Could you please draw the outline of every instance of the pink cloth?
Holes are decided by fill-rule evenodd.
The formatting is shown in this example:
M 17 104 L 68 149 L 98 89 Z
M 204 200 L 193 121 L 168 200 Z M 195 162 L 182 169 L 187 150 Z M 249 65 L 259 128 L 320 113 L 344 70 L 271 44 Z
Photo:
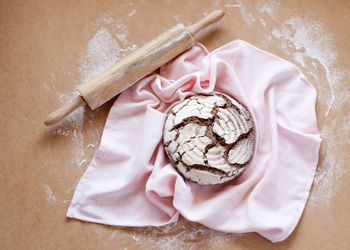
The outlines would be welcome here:
M 112 225 L 127 226 L 161 226 L 177 221 L 180 214 L 190 221 L 198 222 L 213 229 L 226 232 L 256 232 L 274 242 L 281 241 L 287 238 L 295 228 L 301 216 L 309 194 L 318 160 L 318 153 L 321 140 L 317 128 L 315 110 L 316 91 L 303 75 L 293 64 L 238 39 L 210 53 L 200 43 L 160 69 L 160 74 L 152 74 L 122 93 L 111 109 L 103 133 L 100 146 L 91 163 L 79 183 L 66 216 L 82 220 Z M 254 119 L 256 131 L 256 145 L 254 157 L 247 168 L 239 178 L 228 183 L 212 186 L 203 186 L 186 181 L 180 176 L 170 163 L 164 151 L 162 136 L 163 125 L 170 105 L 196 93 L 208 93 L 218 91 L 234 97 L 248 108 Z

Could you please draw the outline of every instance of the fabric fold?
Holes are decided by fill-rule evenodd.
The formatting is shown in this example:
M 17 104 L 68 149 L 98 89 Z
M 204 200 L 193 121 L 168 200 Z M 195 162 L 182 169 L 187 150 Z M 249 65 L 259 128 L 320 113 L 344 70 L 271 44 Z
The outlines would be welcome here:
M 108 116 L 99 147 L 89 166 L 78 184 L 67 213 L 68 217 L 104 224 L 120 226 L 160 226 L 175 222 L 180 215 L 191 221 L 197 222 L 216 230 L 235 233 L 256 232 L 273 242 L 285 240 L 295 228 L 301 216 L 307 200 L 317 165 L 319 148 L 321 141 L 317 126 L 315 109 L 316 91 L 306 79 L 299 69 L 289 62 L 237 39 L 209 53 L 204 46 L 199 43 L 161 68 L 158 74 L 150 75 L 122 93 L 112 107 Z M 209 93 L 214 91 L 221 92 L 233 97 L 246 106 L 252 115 L 255 124 L 256 136 L 255 152 L 252 160 L 240 177 L 227 183 L 211 186 L 203 186 L 184 180 L 174 168 L 165 154 L 162 139 L 163 126 L 167 113 L 173 105 L 194 94 Z

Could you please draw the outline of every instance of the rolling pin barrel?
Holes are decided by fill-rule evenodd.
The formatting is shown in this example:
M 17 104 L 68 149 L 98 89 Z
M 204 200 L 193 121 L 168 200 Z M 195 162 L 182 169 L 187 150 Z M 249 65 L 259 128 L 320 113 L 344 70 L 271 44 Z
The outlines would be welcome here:
M 179 24 L 174 27 L 143 46 L 139 49 L 119 61 L 113 66 L 95 78 L 84 84 L 78 88 L 79 92 L 91 109 L 95 109 L 97 108 L 136 82 L 166 63 L 192 46 L 195 41 L 190 33 L 183 24 Z
M 192 46 L 195 41 L 192 36 L 207 26 L 218 21 L 224 14 L 223 10 L 219 10 L 211 13 L 198 22 L 186 28 L 183 24 L 179 24 L 167 31 L 116 63 L 116 64 L 88 82 L 78 87 L 81 96 L 77 97 L 73 102 L 49 115 L 44 122 L 47 126 L 53 124 L 61 120 L 76 108 L 88 104 L 91 109 L 97 108 L 135 83 L 158 68 L 177 56 Z

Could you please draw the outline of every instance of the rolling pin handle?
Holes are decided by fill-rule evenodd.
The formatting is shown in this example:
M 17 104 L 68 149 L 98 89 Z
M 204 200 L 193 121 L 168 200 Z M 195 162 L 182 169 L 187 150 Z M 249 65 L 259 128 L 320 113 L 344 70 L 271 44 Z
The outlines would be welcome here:
M 80 107 L 85 105 L 86 103 L 82 97 L 81 96 L 77 96 L 72 102 L 61 108 L 53 112 L 44 120 L 44 124 L 48 126 L 56 123 L 60 121 L 70 114 L 72 112 Z
M 206 27 L 214 23 L 215 23 L 223 17 L 225 13 L 224 12 L 223 10 L 218 10 L 211 13 L 206 16 L 201 20 L 194 24 L 186 28 L 188 29 L 188 30 L 191 34 L 193 36 L 201 30 Z

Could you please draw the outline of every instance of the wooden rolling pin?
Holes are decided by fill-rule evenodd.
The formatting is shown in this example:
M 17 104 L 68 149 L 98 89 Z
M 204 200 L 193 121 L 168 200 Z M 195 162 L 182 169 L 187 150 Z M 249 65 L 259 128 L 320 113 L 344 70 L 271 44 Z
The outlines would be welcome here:
M 97 108 L 135 83 L 189 48 L 193 45 L 195 41 L 193 37 L 195 34 L 205 27 L 216 22 L 223 17 L 224 13 L 221 9 L 211 13 L 198 22 L 186 28 L 183 24 L 179 24 L 167 31 L 137 50 L 124 58 L 102 73 L 88 82 L 78 87 L 80 95 L 67 105 L 53 112 L 45 119 L 44 124 L 49 125 L 56 123 L 64 118 L 76 109 L 86 104 L 93 110 Z

